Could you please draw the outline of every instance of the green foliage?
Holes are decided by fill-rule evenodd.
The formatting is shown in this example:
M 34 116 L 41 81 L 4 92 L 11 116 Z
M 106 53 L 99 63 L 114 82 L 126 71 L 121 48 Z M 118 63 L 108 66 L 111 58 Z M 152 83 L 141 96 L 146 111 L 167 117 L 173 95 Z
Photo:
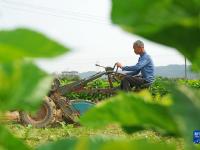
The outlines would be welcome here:
M 31 62 L 26 61 L 15 61 L 15 63 L 8 63 L 0 64 L 0 102 L 4 104 L 5 105 L 0 105 L 0 110 L 2 111 L 19 109 L 17 110 L 35 110 L 42 101 L 43 98 L 50 88 L 49 85 L 50 85 L 52 81 L 52 77 L 48 76 L 45 72 L 42 71 L 36 66 Z
M 31 110 L 39 106 L 42 99 L 48 91 L 51 83 L 52 78 L 33 64 L 30 60 L 24 60 L 28 58 L 47 57 L 51 57 L 56 56 L 65 52 L 69 50 L 68 49 L 60 45 L 37 32 L 26 29 L 15 29 L 17 30 L 5 31 L 0 31 L 0 56 L 1 60 L 0 69 L 0 101 L 6 105 L 1 105 L 0 108 L 1 110 L 12 109 L 26 109 Z
M 199 91 L 195 92 L 184 86 L 177 88 L 173 85 L 169 85 L 172 89 L 172 98 L 174 99 L 169 99 L 169 105 L 161 105 L 154 103 L 145 102 L 142 97 L 138 97 L 137 95 L 133 94 L 122 94 L 115 97 L 108 101 L 98 104 L 97 107 L 90 110 L 81 118 L 81 124 L 91 127 L 102 127 L 111 123 L 116 122 L 122 126 L 128 134 L 129 133 L 136 132 L 140 130 L 147 129 L 153 129 L 158 131 L 161 133 L 170 134 L 178 136 L 183 136 L 187 142 L 187 148 L 194 149 L 193 145 L 189 144 L 191 143 L 193 131 L 199 128 L 200 124 L 197 118 L 200 118 L 200 110 Z M 172 102 L 170 105 L 170 100 Z
M 80 80 L 80 77 L 77 75 L 62 75 L 58 77 L 60 78 L 59 79 L 61 86 L 68 84 L 72 82 Z
M 131 134 L 126 134 L 118 125 L 114 124 L 111 125 L 106 128 L 96 130 L 96 129 L 89 128 L 84 126 L 78 127 L 73 127 L 73 125 L 68 125 L 67 126 L 65 122 L 60 122 L 60 123 L 55 126 L 57 127 L 40 128 L 36 128 L 28 126 L 28 127 L 23 126 L 19 124 L 15 124 L 11 123 L 5 126 L 14 134 L 12 135 L 14 135 L 21 139 L 31 147 L 34 148 L 40 145 L 47 143 L 56 141 L 62 139 L 80 138 L 90 136 L 90 138 L 96 137 L 94 138 L 101 137 L 106 139 L 114 137 L 113 141 L 115 138 L 127 140 L 126 139 L 132 140 L 130 141 L 144 139 L 154 141 L 157 143 L 165 143 L 172 144 L 176 145 L 177 149 L 178 149 L 182 150 L 184 142 L 181 138 L 175 138 L 171 136 L 162 136 L 156 132 L 149 130 L 142 131 L 135 133 Z
M 135 132 L 139 130 L 150 129 L 154 129 L 161 132 L 166 133 L 165 131 L 170 134 L 174 134 L 178 135 L 179 133 L 177 126 L 172 117 L 170 116 L 166 106 L 163 106 L 159 104 L 155 104 L 147 102 L 144 101 L 142 96 L 138 96 L 135 94 L 122 94 L 121 92 L 121 94 L 104 102 L 97 105 L 97 107 L 90 110 L 81 118 L 81 123 L 84 125 L 91 127 L 101 127 L 107 125 L 111 123 L 118 123 L 129 133 Z
M 187 85 L 188 86 L 195 89 L 200 89 L 200 80 L 178 80 L 178 83 Z
M 90 90 L 100 89 L 104 89 L 109 88 L 109 84 L 107 80 L 103 79 L 97 79 L 93 81 L 89 83 L 88 83 L 83 92 L 78 92 L 80 93 L 75 92 L 67 93 L 69 94 L 65 95 L 68 99 L 83 99 L 87 100 L 96 101 L 105 100 L 105 99 L 110 97 L 111 95 L 112 97 L 112 93 L 95 92 L 90 92 Z M 119 83 L 115 82 L 113 82 L 113 86 L 115 87 L 119 86 Z M 71 82 L 69 81 L 68 81 L 67 84 Z M 61 81 L 62 82 L 65 80 Z
M 170 86 L 167 86 L 166 84 L 171 82 L 175 83 L 179 85 L 185 85 L 191 88 L 196 89 L 200 89 L 200 80 L 189 80 L 176 78 L 174 79 L 170 79 L 161 77 L 157 77 L 156 79 L 149 89 L 149 90 L 154 98 L 155 100 L 159 100 L 159 102 L 162 98 L 164 96 L 170 93 L 171 93 L 172 88 L 171 90 Z
M 67 48 L 61 45 L 50 39 L 38 32 L 33 31 L 28 29 L 20 28 L 22 29 L 0 31 L 0 62 L 4 62 L 7 61 L 12 62 L 16 60 L 20 60 L 28 57 L 29 58 L 35 58 L 54 57 L 64 53 L 69 50 Z
M 200 5 L 200 1 L 194 0 L 190 1 L 168 0 L 161 1 L 155 0 L 150 1 L 146 0 L 112 0 L 112 15 L 111 15 L 113 23 L 117 24 L 127 31 L 139 35 L 155 42 L 176 48 L 182 53 L 191 61 L 194 68 L 200 70 L 200 45 L 199 41 L 200 37 L 200 20 L 199 15 Z M 194 149 L 195 147 L 191 143 L 193 131 L 199 128 L 200 125 L 198 119 L 200 116 L 200 106 L 199 108 L 200 100 L 199 89 L 193 91 L 185 87 L 177 87 L 172 84 L 168 84 L 167 88 L 170 88 L 172 104 L 169 106 L 159 106 L 156 104 L 142 103 L 142 100 L 134 95 L 131 97 L 122 95 L 113 99 L 106 103 L 105 102 L 99 105 L 95 108 L 91 110 L 82 118 L 81 123 L 93 126 L 97 126 L 97 121 L 90 122 L 94 118 L 98 118 L 100 119 L 98 123 L 102 126 L 110 122 L 117 122 L 124 127 L 130 122 L 132 123 L 125 131 L 129 132 L 141 130 L 145 127 L 147 128 L 152 127 L 160 127 L 169 133 L 168 124 L 175 123 L 172 126 L 177 130 L 173 130 L 175 135 L 180 132 L 180 135 L 184 137 L 187 142 L 187 149 Z M 157 92 L 162 96 L 168 93 L 165 89 L 165 87 L 161 87 L 158 82 L 154 84 L 155 88 L 151 88 L 151 91 L 155 96 Z M 166 116 L 168 119 L 165 126 L 161 126 L 160 121 L 165 118 Z M 165 123 L 164 119 L 161 123 Z M 154 119 L 158 116 L 158 119 Z
M 50 87 L 53 78 L 43 71 L 38 68 L 31 60 L 31 58 L 50 57 L 56 56 L 65 52 L 69 50 L 37 32 L 26 29 L 15 29 L 17 30 L 5 31 L 0 31 L 0 94 L 0 103 L 1 101 L 0 109 L 0 113 L 13 109 L 27 110 L 32 111 L 39 107 L 41 103 L 43 98 L 47 93 Z M 17 148 L 22 149 L 30 149 L 19 140 L 12 136 L 7 130 L 0 126 L 0 133 L 1 131 L 0 140 L 0 149 L 15 149 Z
M 161 100 L 159 99 L 169 93 L 169 89 L 166 87 L 164 83 L 167 82 L 169 82 L 169 79 L 165 79 L 161 77 L 157 77 L 159 78 L 156 78 L 152 85 L 150 86 L 149 90 L 154 98 L 157 100 Z
M 105 100 L 107 98 L 111 97 L 112 95 L 113 94 L 105 93 L 96 92 L 94 93 L 86 92 L 82 92 L 78 93 L 76 92 L 72 92 L 66 95 L 67 98 L 72 100 L 75 99 L 82 99 L 94 101 L 98 101 Z
M 1 125 L 0 126 L 0 149 L 6 150 L 17 149 L 15 148 L 22 150 L 28 150 L 31 149 L 19 140 L 14 137 L 10 132 Z
M 79 150 L 87 149 L 90 150 L 101 150 L 120 149 L 130 150 L 137 149 L 147 149 L 151 150 L 160 149 L 164 149 L 175 150 L 175 146 L 173 145 L 168 145 L 164 143 L 159 142 L 151 141 L 144 139 L 136 140 L 120 139 L 102 138 L 98 137 L 94 138 L 81 138 L 78 140 L 74 138 L 69 139 L 65 140 L 64 139 L 56 142 L 57 143 L 51 143 L 47 145 L 40 146 L 38 149 L 39 150 L 59 149 L 66 149 L 68 146 L 70 149 Z
M 171 98 L 166 100 L 166 104 L 160 104 L 133 94 L 121 94 L 108 101 L 98 104 L 96 108 L 92 109 L 81 119 L 81 123 L 91 126 L 103 126 L 115 122 L 119 123 L 126 132 L 130 133 L 145 129 L 153 129 L 161 133 L 174 135 L 183 137 L 187 142 L 187 149 L 195 149 L 194 145 L 190 143 L 192 142 L 192 131 L 198 129 L 200 125 L 198 119 L 200 116 L 200 100 L 199 89 L 196 90 L 181 86 L 169 85 L 168 88 L 170 88 Z M 200 36 L 199 12 L 200 8 L 200 0 L 185 1 L 175 0 L 166 0 L 162 1 L 154 0 L 150 1 L 146 0 L 112 0 L 112 21 L 128 31 L 139 35 L 156 42 L 177 48 L 182 53 L 191 61 L 193 66 L 200 70 L 200 63 L 199 58 L 200 46 L 199 42 Z M 68 50 L 61 45 L 36 32 L 25 29 L 19 29 L 11 31 L 0 31 L 0 82 L 4 84 L 0 84 L 0 101 L 4 106 L 0 106 L 0 112 L 10 109 L 18 108 L 31 110 L 39 105 L 41 101 L 39 101 L 46 93 L 50 85 L 51 78 L 37 67 L 30 61 L 32 58 L 51 57 L 64 53 Z M 167 144 L 152 142 L 144 140 L 138 140 L 118 139 L 92 139 L 87 138 L 83 139 L 76 139 L 62 140 L 55 143 L 42 146 L 37 149 L 44 149 L 65 148 L 69 147 L 73 149 L 120 149 L 175 149 Z M 1 135 L 0 136 L 0 149 L 13 149 L 17 148 L 24 149 L 29 149 L 24 144 L 10 134 L 7 130 L 0 126 Z M 166 94 L 164 87 L 160 87 L 159 83 L 155 83 L 156 87 L 153 91 L 158 93 L 162 96 Z M 96 87 L 105 85 L 101 83 L 95 83 Z M 186 83 L 189 85 L 192 83 Z
M 200 37 L 200 20 L 199 15 L 200 5 L 200 1 L 196 0 L 185 1 L 175 0 L 161 0 L 163 1 L 155 0 L 120 0 L 112 0 L 112 12 L 111 16 L 112 18 L 112 22 L 120 26 L 127 31 L 136 34 L 153 41 L 162 44 L 178 49 L 182 53 L 192 62 L 193 67 L 200 69 L 200 58 L 199 60 L 200 52 L 200 45 L 199 41 Z
M 199 89 L 200 87 L 200 80 L 194 80 L 176 79 L 172 79 L 160 77 L 156 77 L 155 81 L 153 83 L 150 87 L 149 90 L 152 96 L 155 101 L 159 101 L 165 96 L 170 93 L 170 87 L 166 86 L 166 83 L 173 82 L 174 82 L 181 85 L 186 85 L 195 89 Z M 110 94 L 102 93 L 99 92 L 93 93 L 92 94 L 89 92 L 78 92 L 80 93 L 74 92 L 72 92 L 66 95 L 66 97 L 70 99 L 85 99 L 93 101 L 100 100 L 105 100 L 105 99 L 110 97 L 114 95 Z M 101 88 L 108 88 L 109 86 L 109 84 L 107 80 L 102 79 L 98 79 L 96 80 L 91 82 L 86 86 L 86 90 Z M 74 81 L 66 80 L 61 80 L 62 85 L 64 85 L 68 84 Z M 119 85 L 120 84 L 116 82 L 112 82 L 114 83 L 114 87 L 118 87 Z
M 69 84 L 73 82 L 73 80 L 65 79 L 64 79 L 60 80 L 60 82 L 61 86 L 65 86 L 63 85 Z
M 95 88 L 108 88 L 109 86 L 109 85 L 108 81 L 107 81 L 103 79 L 97 79 L 93 81 L 89 83 L 88 83 L 87 87 L 88 89 Z
M 197 118 L 200 118 L 200 94 L 199 90 L 195 90 L 188 88 L 185 86 L 173 87 L 172 85 L 172 95 L 174 102 L 172 106 L 170 108 L 169 106 L 169 111 L 178 125 L 183 137 L 185 138 L 189 147 L 189 148 L 193 149 L 191 144 L 191 139 L 193 138 L 193 134 L 192 131 L 199 129 L 200 125 L 199 119 Z

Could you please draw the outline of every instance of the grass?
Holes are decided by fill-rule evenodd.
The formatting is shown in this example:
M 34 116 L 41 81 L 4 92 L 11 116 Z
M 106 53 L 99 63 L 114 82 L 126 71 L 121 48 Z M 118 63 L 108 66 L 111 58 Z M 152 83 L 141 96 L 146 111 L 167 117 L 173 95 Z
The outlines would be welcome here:
M 89 137 L 98 136 L 105 137 L 124 138 L 129 137 L 127 138 L 134 139 L 141 139 L 143 138 L 150 139 L 157 142 L 159 141 L 171 144 L 173 143 L 178 147 L 176 148 L 182 150 L 184 145 L 183 140 L 183 139 L 166 136 L 164 137 L 160 135 L 156 132 L 149 130 L 147 130 L 139 132 L 129 135 L 124 132 L 118 125 L 111 125 L 102 129 L 97 129 L 99 130 L 92 129 L 85 127 L 74 127 L 71 125 L 65 125 L 65 124 L 61 122 L 58 126 L 49 128 L 34 128 L 30 126 L 26 127 L 23 126 L 19 124 L 13 123 L 11 123 L 7 124 L 7 128 L 17 137 L 23 140 L 27 144 L 31 147 L 36 147 L 47 142 L 57 141 L 57 140 L 65 138 L 76 137 L 84 137 L 91 136 Z

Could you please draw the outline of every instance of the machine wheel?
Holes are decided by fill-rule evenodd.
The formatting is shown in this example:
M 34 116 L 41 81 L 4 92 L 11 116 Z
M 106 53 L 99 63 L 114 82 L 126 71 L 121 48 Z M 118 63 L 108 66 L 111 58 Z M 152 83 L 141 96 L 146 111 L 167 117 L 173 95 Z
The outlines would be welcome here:
M 45 99 L 43 103 L 41 108 L 37 111 L 35 115 L 32 115 L 25 112 L 20 112 L 19 114 L 21 123 L 25 125 L 29 125 L 29 124 L 33 126 L 34 127 L 40 128 L 45 127 L 48 125 L 52 124 L 55 120 L 56 114 L 56 106 L 53 101 L 49 97 L 45 97 Z

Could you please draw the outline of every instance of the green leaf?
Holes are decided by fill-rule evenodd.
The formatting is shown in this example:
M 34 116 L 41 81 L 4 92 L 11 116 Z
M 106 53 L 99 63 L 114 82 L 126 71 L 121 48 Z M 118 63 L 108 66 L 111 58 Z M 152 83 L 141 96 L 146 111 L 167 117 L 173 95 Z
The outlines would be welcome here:
M 16 138 L 2 126 L 0 124 L 0 149 L 7 150 L 12 150 L 16 149 L 25 150 L 30 150 L 30 148 L 23 143 L 18 139 Z
M 0 110 L 6 111 L 7 110 L 19 109 L 28 110 L 33 110 L 37 108 L 41 103 L 43 98 L 47 93 L 49 91 L 52 80 L 52 77 L 48 75 L 33 64 L 34 63 L 28 62 L 17 61 L 14 63 L 8 63 L 0 64 L 0 101 L 1 105 L 0 106 Z
M 64 53 L 68 51 L 69 49 L 60 44 L 56 43 L 55 41 L 48 38 L 40 33 L 28 29 L 24 29 L 23 28 L 19 29 L 6 31 L 0 31 L 0 62 L 4 62 L 7 61 L 7 62 L 26 58 L 27 57 L 31 58 L 52 57 L 57 56 Z
M 178 49 L 182 53 L 193 63 L 193 67 L 200 69 L 200 58 L 199 60 L 200 52 L 200 41 L 199 43 L 200 35 L 200 1 L 198 0 L 183 1 L 177 0 L 161 0 L 163 1 L 155 0 L 112 0 L 112 13 L 111 15 L 113 24 L 117 24 L 127 31 L 141 36 L 146 38 L 152 41 L 160 43 Z
M 154 129 L 163 133 L 174 134 L 178 135 L 179 133 L 176 123 L 170 115 L 168 111 L 168 106 L 164 106 L 159 104 L 155 104 L 147 102 L 146 103 L 142 97 L 132 93 L 127 93 L 129 94 L 121 94 L 108 100 L 98 104 L 97 106 L 89 110 L 86 114 L 82 116 L 80 122 L 84 125 L 91 127 L 101 127 L 107 125 L 111 123 L 118 123 L 129 133 L 140 130 L 150 128 L 150 129 Z
M 172 90 L 172 94 L 174 101 L 173 105 L 170 108 L 169 106 L 169 111 L 173 117 L 176 121 L 179 127 L 179 129 L 183 137 L 186 139 L 187 143 L 189 143 L 189 146 L 193 146 L 191 144 L 191 142 L 193 138 L 193 131 L 195 130 L 199 130 L 200 128 L 200 120 L 199 122 L 200 114 L 200 90 L 196 90 L 188 88 L 184 86 L 176 87 L 171 86 Z
M 10 110 L 25 110 L 29 111 L 34 110 L 42 103 L 42 100 L 49 90 L 52 81 L 52 77 L 40 69 L 35 65 L 31 62 L 26 60 L 32 60 L 27 58 L 50 57 L 56 56 L 62 54 L 69 50 L 61 45 L 37 32 L 26 29 L 17 29 L 12 31 L 0 31 L 0 104 L 0 112 Z M 25 145 L 15 138 L 0 125 L 0 149 L 28 149 Z
M 167 149 L 171 150 L 175 149 L 175 146 L 172 144 L 167 144 L 160 142 L 153 142 L 149 140 L 142 139 L 138 140 L 118 139 L 103 138 L 97 137 L 94 137 L 90 138 L 83 138 L 75 139 L 75 138 L 64 140 L 57 141 L 57 142 L 44 145 L 40 146 L 37 150 L 48 150 L 61 149 L 80 150 L 108 150 L 115 149 L 134 150 L 132 149 L 142 150 L 146 149 L 151 150 L 164 149 L 169 150 Z
M 0 106 L 0 110 L 17 109 L 33 110 L 37 108 L 42 101 L 43 97 L 46 95 L 49 90 L 52 78 L 42 71 L 31 62 L 25 61 L 25 58 L 51 57 L 65 53 L 68 49 L 43 35 L 40 33 L 27 29 L 19 29 L 7 31 L 0 31 L 0 92 L 0 102 L 4 104 Z

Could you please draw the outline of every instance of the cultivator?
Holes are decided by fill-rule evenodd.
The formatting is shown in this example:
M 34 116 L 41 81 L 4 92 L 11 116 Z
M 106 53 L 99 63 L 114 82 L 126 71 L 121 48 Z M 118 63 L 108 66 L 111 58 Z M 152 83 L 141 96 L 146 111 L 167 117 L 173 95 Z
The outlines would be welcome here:
M 119 81 L 126 75 L 118 72 L 118 68 L 115 64 L 114 67 L 106 67 L 98 65 L 95 66 L 101 67 L 105 69 L 105 71 L 99 72 L 87 78 L 62 86 L 60 86 L 60 83 L 58 79 L 55 79 L 53 83 L 52 88 L 48 95 L 49 96 L 46 96 L 43 104 L 41 108 L 36 115 L 33 116 L 29 114 L 24 112 L 20 112 L 20 119 L 22 123 L 26 125 L 30 124 L 35 127 L 44 127 L 53 123 L 59 120 L 59 118 L 63 118 L 68 123 L 76 123 L 76 119 L 82 114 L 94 105 L 95 104 L 86 100 L 70 100 L 65 97 L 65 95 L 71 92 L 75 92 L 78 93 L 82 92 L 91 93 L 97 93 L 108 94 L 112 95 L 116 93 L 117 88 L 113 86 L 113 81 L 121 82 Z M 91 82 L 103 76 L 107 76 L 109 85 L 109 87 L 105 89 L 85 89 L 86 85 L 90 82 Z

